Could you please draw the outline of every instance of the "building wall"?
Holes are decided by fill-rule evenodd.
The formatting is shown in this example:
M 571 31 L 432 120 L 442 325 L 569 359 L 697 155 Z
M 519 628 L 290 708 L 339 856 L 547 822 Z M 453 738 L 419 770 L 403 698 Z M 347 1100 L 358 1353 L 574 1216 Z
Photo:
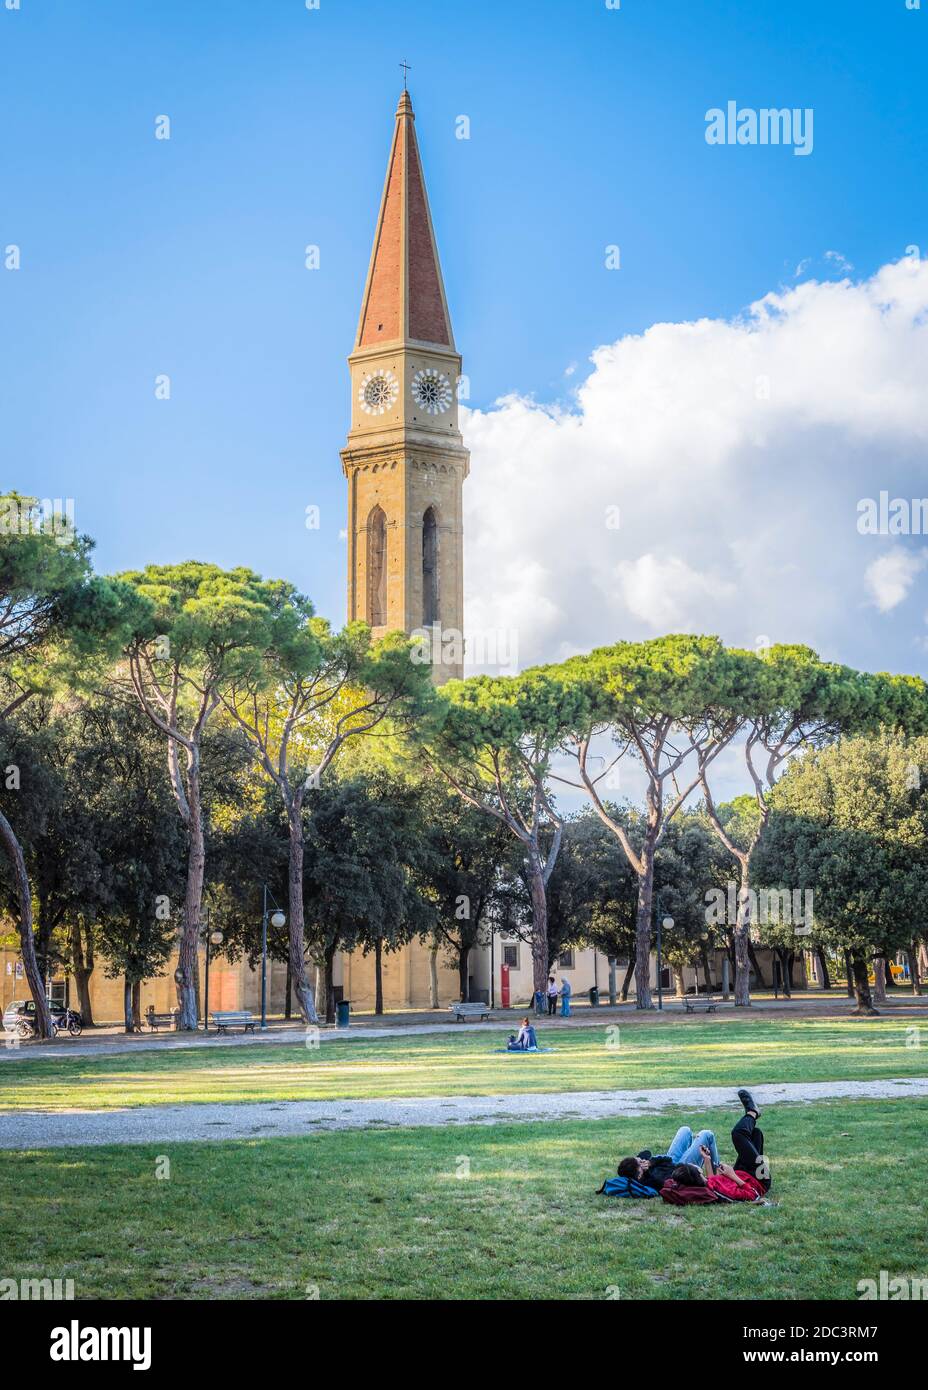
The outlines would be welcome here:
M 398 951 L 383 953 L 384 1008 L 388 1010 L 430 1008 L 430 949 L 418 940 Z M 519 966 L 510 970 L 510 1006 L 525 1007 L 532 997 L 531 953 L 527 943 L 497 937 L 493 952 L 493 991 L 491 996 L 491 953 L 489 945 L 473 952 L 469 962 L 472 997 L 493 998 L 497 1007 L 501 1004 L 503 945 L 516 946 Z M 247 1008 L 257 1015 L 261 1007 L 261 970 L 251 970 L 246 961 L 232 963 L 213 957 L 209 968 L 209 1010 Z M 372 1012 L 375 1005 L 375 962 L 373 952 L 365 957 L 360 951 L 337 955 L 334 970 L 335 984 L 356 1012 Z M 609 968 L 606 956 L 587 948 L 574 950 L 572 966 L 555 966 L 556 979 L 568 978 L 575 998 L 585 997 L 591 985 L 597 984 L 603 1001 L 608 997 Z M 123 980 L 107 978 L 101 963 L 92 973 L 90 989 L 95 1024 L 123 1022 Z M 173 1011 L 177 1003 L 173 974 L 177 966 L 176 956 L 169 961 L 162 975 L 143 983 L 141 991 L 142 1015 L 151 1004 L 157 1013 Z M 30 997 L 26 980 L 16 975 L 17 951 L 0 947 L 0 1003 L 4 1009 L 12 1000 Z M 441 950 L 437 956 L 439 1007 L 445 1007 L 459 998 L 458 970 Z M 282 1016 L 286 1001 L 286 964 L 268 961 L 268 1014 Z M 805 953 L 797 953 L 794 969 L 795 988 L 817 987 L 818 981 L 807 974 Z M 772 953 L 765 948 L 756 948 L 767 988 L 772 982 Z M 78 1003 L 74 984 L 59 976 L 53 983 L 58 993 L 67 992 L 72 1008 Z M 712 966 L 714 986 L 721 983 L 723 953 L 717 952 Z M 201 950 L 199 996 L 202 1008 L 206 961 Z M 693 989 L 695 973 L 689 967 L 683 972 L 685 989 Z M 618 962 L 616 988 L 620 990 L 627 962 Z M 651 957 L 651 988 L 657 988 L 656 956 Z M 674 990 L 673 975 L 665 973 L 665 990 Z M 705 988 L 704 971 L 698 972 L 700 990 Z M 629 999 L 636 994 L 632 977 Z M 832 982 L 841 988 L 842 978 Z
M 209 1010 L 244 1008 L 259 1014 L 261 1002 L 260 970 L 252 971 L 245 961 L 230 963 L 222 958 L 211 957 L 209 977 Z M 124 1016 L 124 985 L 122 977 L 106 978 L 103 964 L 98 964 L 90 978 L 90 991 L 94 1022 L 98 1024 L 122 1023 Z M 150 1005 L 159 1013 L 172 1011 L 178 1004 L 173 975 L 178 963 L 175 955 L 167 964 L 161 975 L 143 983 L 141 989 L 141 1009 L 143 1016 Z M 11 949 L 0 949 L 0 996 L 3 1008 L 15 999 L 28 999 L 30 995 L 26 979 L 15 974 L 19 953 Z M 268 961 L 268 1013 L 282 1014 L 285 1007 L 286 983 L 286 965 L 280 962 Z M 66 993 L 71 1007 L 79 1007 L 74 981 L 58 976 L 53 979 L 53 994 Z M 202 1009 L 205 981 L 205 955 L 201 950 L 199 960 L 199 997 Z
M 382 972 L 384 1009 L 430 1008 L 430 950 L 423 942 L 415 941 L 395 952 L 384 952 L 382 959 Z M 340 956 L 343 996 L 351 1001 L 353 1010 L 363 1012 L 373 1011 L 375 1004 L 375 959 L 373 951 L 366 956 L 359 951 Z M 445 1007 L 459 998 L 458 974 L 439 951 L 437 964 L 439 1007 Z

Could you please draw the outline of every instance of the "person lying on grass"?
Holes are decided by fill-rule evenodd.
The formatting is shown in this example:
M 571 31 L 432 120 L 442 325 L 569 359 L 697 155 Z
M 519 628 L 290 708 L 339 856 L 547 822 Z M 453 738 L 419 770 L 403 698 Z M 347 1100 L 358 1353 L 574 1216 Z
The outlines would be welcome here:
M 701 1168 L 707 1152 L 714 1174 L 720 1170 L 721 1164 L 715 1135 L 711 1130 L 703 1129 L 694 1134 L 690 1127 L 682 1126 L 678 1130 L 666 1153 L 653 1154 L 648 1148 L 621 1160 L 617 1169 L 617 1174 L 660 1192 L 676 1166 L 686 1164 Z M 731 1132 L 740 1170 L 756 1177 L 766 1191 L 770 1185 L 769 1169 L 763 1155 L 763 1134 L 757 1127 L 759 1111 L 749 1091 L 742 1089 L 737 1092 L 746 1112 Z
M 740 1201 L 763 1202 L 765 1193 L 759 1182 L 746 1173 L 740 1173 L 728 1164 L 721 1163 L 717 1172 L 712 1171 L 707 1154 L 702 1168 L 692 1164 L 678 1164 L 661 1189 L 660 1196 L 666 1203 L 674 1205 L 709 1204 L 721 1201 Z
M 526 1016 L 522 1021 L 518 1035 L 510 1034 L 506 1049 L 512 1051 L 537 1049 L 538 1045 L 535 1030 Z
M 746 1112 L 732 1130 L 732 1138 L 740 1168 L 714 1161 L 707 1145 L 701 1146 L 701 1165 L 684 1160 L 674 1167 L 670 1176 L 659 1191 L 662 1199 L 672 1205 L 706 1204 L 721 1201 L 742 1201 L 763 1202 L 770 1187 L 769 1167 L 763 1153 L 763 1135 L 757 1126 L 760 1111 L 749 1092 L 741 1089 L 738 1093 Z
M 680 1126 L 666 1152 L 655 1154 L 649 1149 L 642 1150 L 638 1155 L 624 1158 L 618 1163 L 617 1174 L 659 1192 L 676 1167 L 681 1164 L 700 1165 L 703 1161 L 703 1152 L 708 1153 L 714 1171 L 719 1165 L 720 1161 L 715 1135 L 711 1130 L 701 1129 L 695 1134 L 689 1126 Z
M 750 1092 L 745 1089 L 739 1089 L 738 1094 L 746 1112 L 730 1132 L 736 1155 L 736 1163 L 739 1172 L 746 1172 L 758 1182 L 766 1194 L 771 1184 L 770 1168 L 764 1153 L 764 1136 L 758 1125 L 760 1111 Z

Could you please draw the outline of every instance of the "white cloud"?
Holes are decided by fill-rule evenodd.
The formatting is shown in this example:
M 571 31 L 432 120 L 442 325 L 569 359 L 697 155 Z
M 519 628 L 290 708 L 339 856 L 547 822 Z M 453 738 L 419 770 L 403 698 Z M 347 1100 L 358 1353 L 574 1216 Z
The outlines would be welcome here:
M 918 573 L 925 567 L 928 555 L 898 548 L 894 548 L 871 563 L 865 570 L 864 579 L 867 590 L 873 602 L 881 612 L 888 612 L 905 599 Z
M 825 252 L 825 260 L 831 263 L 837 270 L 843 274 L 848 273 L 854 269 L 853 265 L 841 252 L 833 250 L 829 250 Z
M 731 597 L 735 587 L 728 581 L 695 571 L 677 556 L 659 557 L 649 553 L 633 561 L 621 561 L 616 568 L 623 599 L 630 613 L 658 631 L 687 630 L 698 624 L 698 612 L 706 599 Z
M 905 258 L 859 283 L 810 281 L 765 295 L 737 319 L 660 324 L 592 351 L 592 371 L 577 385 L 568 409 L 510 396 L 485 411 L 467 411 L 464 426 L 473 466 L 465 491 L 465 580 L 468 627 L 517 628 L 521 666 L 600 644 L 677 628 L 716 632 L 729 642 L 752 646 L 761 633 L 776 641 L 806 641 L 832 658 L 911 670 L 916 636 L 882 623 L 872 640 L 860 614 L 887 586 L 893 572 L 874 568 L 881 539 L 857 533 L 857 501 L 887 488 L 891 495 L 922 496 L 928 436 L 928 263 Z

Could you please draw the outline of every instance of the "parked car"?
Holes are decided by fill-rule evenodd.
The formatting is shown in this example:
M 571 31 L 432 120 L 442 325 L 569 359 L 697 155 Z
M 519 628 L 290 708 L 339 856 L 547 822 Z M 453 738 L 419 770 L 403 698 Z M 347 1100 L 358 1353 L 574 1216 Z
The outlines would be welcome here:
M 35 1003 L 32 999 L 13 1001 L 7 1006 L 2 1019 L 4 1031 L 23 1039 L 33 1036 L 35 1032 Z M 65 1028 L 71 1036 L 79 1036 L 82 1030 L 83 1023 L 81 1014 L 60 1004 L 50 1003 L 49 1008 L 56 1035 Z

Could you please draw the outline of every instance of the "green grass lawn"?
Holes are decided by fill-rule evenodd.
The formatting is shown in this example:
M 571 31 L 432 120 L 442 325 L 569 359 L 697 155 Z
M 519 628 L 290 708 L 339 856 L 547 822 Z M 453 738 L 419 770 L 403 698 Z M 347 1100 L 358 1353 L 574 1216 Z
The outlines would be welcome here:
M 763 1119 L 774 1174 L 773 1205 L 675 1209 L 658 1200 L 634 1202 L 593 1195 L 622 1152 L 668 1143 L 676 1117 L 324 1134 L 294 1139 L 39 1151 L 7 1157 L 0 1229 L 4 1276 L 74 1278 L 77 1298 L 306 1298 L 314 1285 L 320 1298 L 463 1298 L 857 1298 L 856 1281 L 888 1272 L 923 1277 L 928 1269 L 928 1226 L 911 1168 L 928 1124 L 928 1102 L 875 1101 L 775 1107 Z M 731 1157 L 727 1132 L 735 1116 L 732 1109 L 697 1116 L 725 1136 L 722 1157 Z M 156 1178 L 157 1156 L 170 1159 L 170 1179 Z
M 280 1045 L 188 1049 L 97 1058 L 49 1059 L 19 1057 L 0 1066 L 0 1109 L 83 1109 L 183 1102 L 485 1095 L 519 1092 L 644 1088 L 707 1084 L 730 1085 L 928 1075 L 928 1027 L 903 1020 L 732 1018 L 724 1015 L 716 1019 L 671 1019 L 619 1025 L 618 1031 L 586 1027 L 541 1031 L 555 1052 L 517 1057 L 493 1050 L 504 1046 L 505 1033 L 466 1031 L 389 1039 L 325 1042 L 318 1049 Z M 927 1047 L 907 1046 L 921 1031 Z

